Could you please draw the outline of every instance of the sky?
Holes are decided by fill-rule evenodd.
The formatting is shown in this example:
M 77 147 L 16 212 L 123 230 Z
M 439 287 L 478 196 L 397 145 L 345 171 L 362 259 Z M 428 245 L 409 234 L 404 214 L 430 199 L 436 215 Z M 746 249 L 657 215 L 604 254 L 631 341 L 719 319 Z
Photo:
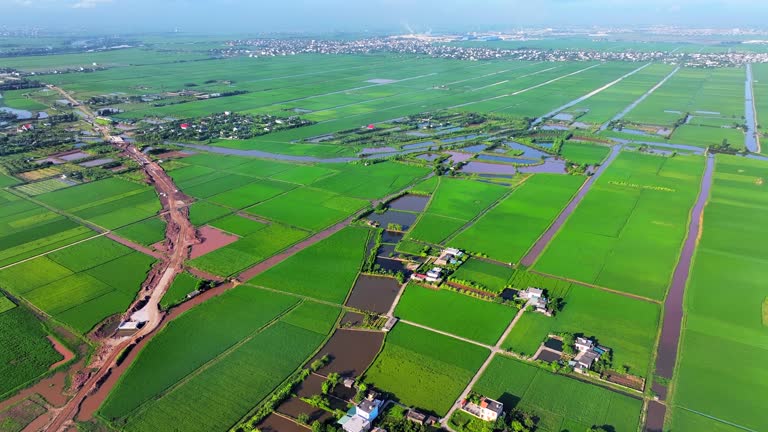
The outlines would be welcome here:
M 179 30 L 192 33 L 242 33 L 287 32 L 311 33 L 341 31 L 354 32 L 370 31 L 403 32 L 412 29 L 418 32 L 437 31 L 507 30 L 525 27 L 672 25 L 694 27 L 711 27 L 724 28 L 768 26 L 762 18 L 768 15 L 768 2 L 761 0 L 457 0 L 106 0 L 0 0 L 0 27 L 15 28 L 37 26 L 53 30 L 97 30 L 117 33 Z

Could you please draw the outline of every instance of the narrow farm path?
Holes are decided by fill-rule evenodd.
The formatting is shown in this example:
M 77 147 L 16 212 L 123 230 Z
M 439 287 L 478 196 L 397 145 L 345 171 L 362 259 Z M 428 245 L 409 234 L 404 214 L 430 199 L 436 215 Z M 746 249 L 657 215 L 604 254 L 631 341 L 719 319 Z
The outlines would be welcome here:
M 693 256 L 702 235 L 704 210 L 708 201 L 713 180 L 715 161 L 713 155 L 708 154 L 698 197 L 691 211 L 688 230 L 678 262 L 673 273 L 671 286 L 664 303 L 664 312 L 662 328 L 656 354 L 656 361 L 655 374 L 671 382 L 677 360 L 684 312 L 683 305 L 684 295 L 690 272 Z M 658 401 L 649 402 L 644 431 L 662 430 L 666 414 L 666 396 L 669 392 L 666 384 L 654 383 L 654 387 L 659 397 Z
M 492 346 L 485 344 L 457 335 L 430 327 L 410 321 L 406 320 L 400 320 L 400 322 L 409 325 L 416 327 L 458 340 L 490 350 L 495 349 Z
M 501 352 L 501 346 L 524 313 L 525 309 L 521 308 L 507 327 L 497 342 L 493 347 L 489 347 L 491 352 L 483 364 L 478 370 L 452 406 L 444 418 L 441 419 L 440 423 L 442 427 L 452 432 L 454 431 L 447 423 L 455 411 L 459 408 L 462 401 L 467 398 L 468 395 L 477 382 L 484 373 L 496 354 Z
M 678 67 L 660 81 L 639 98 L 628 106 L 622 111 L 615 116 L 609 121 L 605 123 L 600 127 L 599 131 L 603 131 L 607 129 L 610 123 L 621 119 L 634 109 L 638 105 L 642 102 L 664 84 L 677 73 L 681 69 Z
M 615 145 L 612 149 L 610 154 L 607 159 L 598 169 L 595 174 L 589 177 L 548 229 L 536 242 L 522 259 L 520 264 L 524 266 L 529 267 L 533 265 L 559 230 L 583 199 L 592 186 L 607 168 L 616 158 L 622 149 L 622 145 Z
M 563 105 L 536 119 L 532 122 L 532 126 L 537 125 L 549 117 L 556 115 L 556 114 L 588 99 L 617 84 L 627 78 L 651 65 L 651 63 L 646 63 L 646 64 L 602 86 L 574 100 Z

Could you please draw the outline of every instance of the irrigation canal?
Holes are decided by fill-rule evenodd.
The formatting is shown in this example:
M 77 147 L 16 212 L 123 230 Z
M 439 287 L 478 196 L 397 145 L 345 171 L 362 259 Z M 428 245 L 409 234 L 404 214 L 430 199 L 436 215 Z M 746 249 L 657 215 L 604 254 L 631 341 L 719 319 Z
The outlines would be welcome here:
M 679 260 L 673 274 L 671 286 L 664 303 L 664 315 L 661 335 L 657 351 L 655 375 L 671 381 L 677 359 L 683 316 L 683 304 L 685 288 L 689 277 L 692 259 L 702 232 L 703 212 L 709 197 L 712 184 L 715 161 L 713 155 L 707 155 L 706 165 L 698 197 L 691 212 L 689 225 L 687 234 Z M 649 405 L 645 429 L 649 432 L 661 431 L 666 413 L 666 408 L 662 403 L 653 401 Z M 666 398 L 666 386 L 657 383 L 653 386 L 662 402 Z
M 745 135 L 745 143 L 746 147 L 750 152 L 759 153 L 761 152 L 761 146 L 759 140 L 759 133 L 757 130 L 756 114 L 753 91 L 753 82 L 752 65 L 747 63 L 746 68 L 745 93 L 745 120 L 747 128 Z

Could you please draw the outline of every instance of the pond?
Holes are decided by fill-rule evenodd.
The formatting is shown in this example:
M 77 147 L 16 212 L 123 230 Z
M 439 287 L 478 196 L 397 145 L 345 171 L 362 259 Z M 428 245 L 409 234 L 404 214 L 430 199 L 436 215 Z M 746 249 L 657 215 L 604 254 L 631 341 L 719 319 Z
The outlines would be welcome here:
M 441 142 L 444 143 L 453 143 L 465 141 L 474 139 L 482 136 L 483 135 L 475 134 L 469 134 L 469 135 L 453 137 L 451 138 L 442 139 Z
M 540 159 L 550 155 L 542 151 L 525 145 L 514 141 L 509 142 L 505 142 L 502 144 L 506 147 L 523 152 L 521 156 L 525 158 Z M 545 148 L 550 148 L 554 144 L 550 142 L 548 147 Z
M 569 128 L 565 126 L 551 125 L 540 126 L 542 130 L 557 131 L 567 131 L 570 129 Z
M 652 135 L 644 131 L 635 129 L 627 128 L 622 128 L 621 130 L 617 129 L 612 129 L 616 132 L 625 133 L 633 135 L 646 136 Z
M 391 223 L 397 224 L 401 226 L 403 231 L 407 231 L 415 222 L 418 217 L 418 214 L 405 212 L 394 210 L 388 210 L 381 214 L 372 213 L 365 218 L 379 223 L 381 227 L 386 228 Z
M 375 259 L 374 265 L 378 265 L 382 269 L 394 273 L 400 272 L 407 276 L 409 275 L 409 271 L 405 263 L 401 261 L 395 259 L 385 258 L 380 256 Z
M 414 212 L 422 212 L 430 200 L 429 196 L 406 194 L 392 201 L 388 204 L 389 208 L 393 210 L 409 211 Z
M 0 111 L 16 115 L 18 120 L 28 120 L 33 119 L 33 113 L 29 111 L 11 108 L 9 107 L 0 107 Z
M 516 173 L 517 171 L 515 167 L 511 165 L 504 165 L 500 164 L 471 161 L 461 169 L 462 172 L 473 174 L 474 173 L 505 174 L 512 175 Z
M 504 163 L 523 164 L 527 164 L 527 165 L 539 163 L 541 160 L 526 159 L 492 155 L 481 154 L 477 156 L 476 160 L 484 160 L 500 162 Z
M 406 132 L 405 135 L 417 137 L 427 137 L 432 136 L 428 133 L 421 132 L 415 131 L 408 131 L 410 132 Z
M 395 278 L 366 275 L 360 275 L 357 280 L 345 305 L 356 309 L 369 311 L 381 314 L 387 314 L 400 290 L 400 285 Z
M 416 160 L 417 159 L 428 161 L 431 162 L 441 157 L 441 153 L 425 153 L 427 154 L 423 154 L 416 156 Z
M 438 133 L 437 131 L 436 135 L 442 135 L 457 132 L 463 129 L 462 127 L 446 126 L 448 127 L 441 127 L 437 128 Z
M 483 151 L 487 148 L 487 145 L 483 144 L 478 144 L 474 145 L 462 148 L 459 150 L 466 152 L 477 153 Z
M 367 147 L 362 149 L 359 153 L 360 154 L 375 154 L 382 153 L 395 152 L 398 150 L 392 147 Z
M 544 164 L 522 167 L 518 168 L 518 172 L 525 173 L 543 173 L 566 174 L 566 161 L 561 159 L 553 158 L 549 158 L 544 160 Z
M 316 372 L 325 375 L 334 372 L 346 377 L 356 377 L 363 373 L 372 362 L 382 345 L 384 338 L 384 332 L 374 332 L 338 329 L 331 337 L 326 344 L 309 363 L 326 355 L 330 357 L 330 362 Z
M 398 243 L 403 239 L 404 235 L 403 233 L 385 230 L 382 234 L 382 238 L 381 239 L 382 243 Z
M 466 161 L 472 158 L 471 154 L 464 153 L 452 151 L 450 152 L 446 152 L 451 156 L 450 159 L 453 163 L 458 163 Z
M 421 142 L 409 144 L 402 147 L 405 150 L 418 149 L 422 148 L 426 148 L 437 145 L 437 143 L 433 141 L 424 141 L 426 142 Z

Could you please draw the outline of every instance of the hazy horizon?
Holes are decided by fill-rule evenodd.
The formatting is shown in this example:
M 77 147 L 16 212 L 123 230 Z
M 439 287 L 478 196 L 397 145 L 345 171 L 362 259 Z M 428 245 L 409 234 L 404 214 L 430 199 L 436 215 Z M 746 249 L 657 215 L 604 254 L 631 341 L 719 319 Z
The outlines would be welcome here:
M 768 15 L 768 3 L 751 0 L 680 0 L 671 2 L 660 0 L 544 0 L 533 2 L 490 0 L 482 2 L 463 0 L 448 2 L 432 0 L 371 0 L 364 2 L 345 0 L 254 2 L 231 0 L 174 0 L 161 2 L 145 0 L 0 0 L 0 27 L 12 28 L 37 27 L 58 31 L 157 32 L 179 30 L 192 33 L 326 32 L 341 31 L 353 32 L 444 31 L 501 30 L 537 26 L 592 26 L 611 27 L 657 25 L 726 28 L 766 26 L 762 17 Z

